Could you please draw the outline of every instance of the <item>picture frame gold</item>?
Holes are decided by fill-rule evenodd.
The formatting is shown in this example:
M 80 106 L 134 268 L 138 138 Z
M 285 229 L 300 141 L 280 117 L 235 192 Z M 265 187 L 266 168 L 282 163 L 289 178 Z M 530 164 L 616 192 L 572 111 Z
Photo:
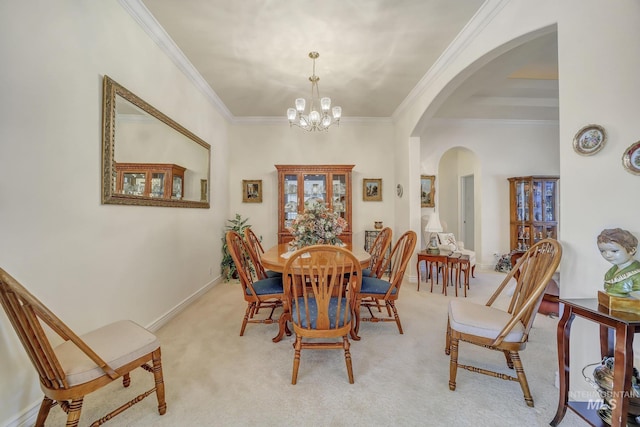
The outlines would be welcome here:
M 243 203 L 262 203 L 262 180 L 242 180 L 242 199 Z
M 382 201 L 382 179 L 363 178 L 363 201 Z
M 435 175 L 421 175 L 421 181 L 420 190 L 421 192 L 420 197 L 421 203 L 421 207 L 435 207 Z
M 574 137 L 573 144 L 574 151 L 579 154 L 585 156 L 589 156 L 597 153 L 603 148 L 607 141 L 607 134 L 605 130 L 602 126 L 594 124 L 588 124 L 579 130 Z

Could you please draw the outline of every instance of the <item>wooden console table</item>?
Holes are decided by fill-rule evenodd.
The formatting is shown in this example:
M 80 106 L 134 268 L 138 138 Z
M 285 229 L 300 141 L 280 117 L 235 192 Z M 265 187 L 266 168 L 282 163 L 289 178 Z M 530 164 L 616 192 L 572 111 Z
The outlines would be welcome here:
M 583 402 L 569 402 L 568 397 L 569 393 L 570 353 L 569 343 L 571 325 L 576 315 L 599 324 L 600 328 L 600 337 L 601 357 L 613 356 L 615 361 L 614 368 L 613 396 L 622 396 L 617 399 L 615 407 L 612 411 L 611 427 L 626 426 L 629 405 L 628 398 L 631 388 L 631 380 L 633 368 L 633 341 L 635 333 L 640 332 L 640 315 L 624 312 L 612 311 L 598 304 L 597 299 L 558 299 L 563 308 L 563 315 L 558 324 L 557 337 L 560 389 L 558 408 L 554 419 L 550 422 L 550 426 L 557 426 L 562 420 L 568 407 L 593 426 L 606 426 L 597 413 L 597 409 L 591 409 Z

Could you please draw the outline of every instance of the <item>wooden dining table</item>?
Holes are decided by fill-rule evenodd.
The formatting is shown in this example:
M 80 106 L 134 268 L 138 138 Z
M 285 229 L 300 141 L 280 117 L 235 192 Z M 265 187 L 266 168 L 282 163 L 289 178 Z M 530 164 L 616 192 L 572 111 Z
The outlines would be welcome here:
M 261 261 L 265 269 L 272 270 L 278 272 L 283 272 L 288 257 L 281 256 L 289 252 L 290 252 L 288 243 L 282 243 L 274 246 L 265 251 L 265 253 L 261 255 Z M 367 268 L 369 266 L 371 255 L 363 249 L 358 248 L 353 249 L 351 244 L 346 244 L 345 248 L 349 250 L 353 253 L 360 263 L 362 268 Z
M 265 269 L 280 272 L 284 272 L 284 267 L 289 257 L 287 256 L 282 256 L 283 254 L 292 253 L 289 249 L 289 243 L 282 243 L 274 246 L 265 251 L 265 253 L 261 255 L 261 261 Z M 351 251 L 359 262 L 362 268 L 367 268 L 369 266 L 371 255 L 363 249 L 353 249 L 351 244 L 346 244 L 345 248 Z M 287 330 L 286 326 L 287 312 L 288 311 L 287 304 L 284 304 L 285 313 L 281 314 L 281 321 L 279 321 L 279 328 L 278 335 L 271 340 L 274 342 L 279 342 L 283 337 Z M 359 341 L 359 338 L 353 329 L 352 334 L 352 338 Z

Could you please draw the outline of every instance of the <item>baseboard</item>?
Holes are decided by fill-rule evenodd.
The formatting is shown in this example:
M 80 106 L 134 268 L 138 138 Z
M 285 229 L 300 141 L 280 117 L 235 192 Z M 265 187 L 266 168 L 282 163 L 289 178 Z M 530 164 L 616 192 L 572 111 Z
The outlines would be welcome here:
M 158 330 L 199 298 L 213 287 L 222 281 L 221 277 L 218 277 L 184 300 L 168 311 L 150 324 L 146 326 L 147 329 L 153 332 Z
M 221 277 L 218 277 L 184 300 L 171 309 L 147 326 L 150 331 L 154 332 L 158 330 L 199 298 L 213 287 L 221 282 Z M 5 427 L 22 427 L 31 426 L 35 424 L 41 401 L 40 399 L 38 401 L 29 406 L 13 418 L 9 420 Z

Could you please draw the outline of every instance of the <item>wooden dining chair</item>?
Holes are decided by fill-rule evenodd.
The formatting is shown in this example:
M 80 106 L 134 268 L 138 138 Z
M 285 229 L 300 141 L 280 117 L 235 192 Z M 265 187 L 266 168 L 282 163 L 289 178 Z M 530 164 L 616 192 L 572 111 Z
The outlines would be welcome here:
M 302 349 L 344 349 L 349 383 L 353 384 L 354 380 L 348 335 L 351 335 L 358 295 L 362 279 L 362 271 L 359 261 L 349 250 L 333 245 L 316 245 L 303 248 L 293 253 L 286 263 L 283 274 L 285 282 L 285 303 L 288 308 L 288 317 L 292 324 L 296 337 L 294 345 L 294 359 L 292 377 L 292 383 L 296 385 Z
M 560 262 L 562 251 L 560 243 L 553 239 L 545 239 L 533 245 L 518 261 L 489 299 L 485 305 L 458 299 L 450 301 L 449 305 L 445 352 L 450 355 L 450 373 L 449 386 L 450 390 L 456 390 L 456 379 L 458 367 L 474 372 L 506 380 L 519 382 L 527 405 L 533 408 L 534 404 L 519 353 L 527 344 L 531 328 L 545 289 Z M 515 370 L 516 377 L 484 368 L 458 363 L 459 340 L 487 349 L 503 352 L 506 358 L 507 367 Z
M 282 277 L 262 278 L 256 274 L 259 268 L 254 262 L 248 245 L 237 231 L 229 230 L 225 237 L 229 251 L 236 267 L 244 299 L 248 303 L 241 327 L 240 336 L 242 336 L 248 323 L 254 323 L 271 324 L 279 321 L 281 330 L 285 330 L 288 336 L 290 333 L 282 316 L 277 320 L 272 319 L 276 308 L 281 307 L 284 296 Z M 270 310 L 268 317 L 259 319 L 255 316 L 262 307 Z
M 281 277 L 282 273 L 269 270 L 265 270 L 262 264 L 261 259 L 262 254 L 264 254 L 264 250 L 259 239 L 250 227 L 244 228 L 244 237 L 255 267 L 258 279 L 277 277 Z
M 403 332 L 402 327 L 395 303 L 399 297 L 400 290 L 406 268 L 416 246 L 417 236 L 415 232 L 410 230 L 404 233 L 394 245 L 390 256 L 381 266 L 382 271 L 389 271 L 388 280 L 376 277 L 363 277 L 359 298 L 354 339 L 358 340 L 357 334 L 361 321 L 382 322 L 395 322 L 401 335 Z M 373 314 L 373 308 L 380 310 L 386 306 L 387 317 L 379 317 Z M 367 308 L 370 317 L 361 317 L 361 308 Z
M 40 386 L 44 394 L 35 425 L 43 426 L 51 408 L 57 404 L 67 413 L 66 427 L 78 426 L 85 396 L 122 377 L 124 387 L 130 386 L 130 372 L 140 367 L 154 376 L 153 387 L 94 422 L 92 426 L 99 426 L 151 394 L 156 393 L 159 414 L 164 415 L 166 411 L 165 393 L 162 369 L 160 344 L 155 335 L 132 321 L 118 321 L 82 335 L 77 335 L 43 304 L 6 272 L 0 268 L 0 301 L 9 319 L 40 378 Z M 64 342 L 54 345 L 46 333 L 50 330 L 61 337 Z
M 371 257 L 371 259 L 369 268 L 363 269 L 362 273 L 364 277 L 370 276 L 380 278 L 383 273 L 382 266 L 387 257 L 388 248 L 390 247 L 392 238 L 392 231 L 390 227 L 385 227 L 380 231 L 369 250 Z

